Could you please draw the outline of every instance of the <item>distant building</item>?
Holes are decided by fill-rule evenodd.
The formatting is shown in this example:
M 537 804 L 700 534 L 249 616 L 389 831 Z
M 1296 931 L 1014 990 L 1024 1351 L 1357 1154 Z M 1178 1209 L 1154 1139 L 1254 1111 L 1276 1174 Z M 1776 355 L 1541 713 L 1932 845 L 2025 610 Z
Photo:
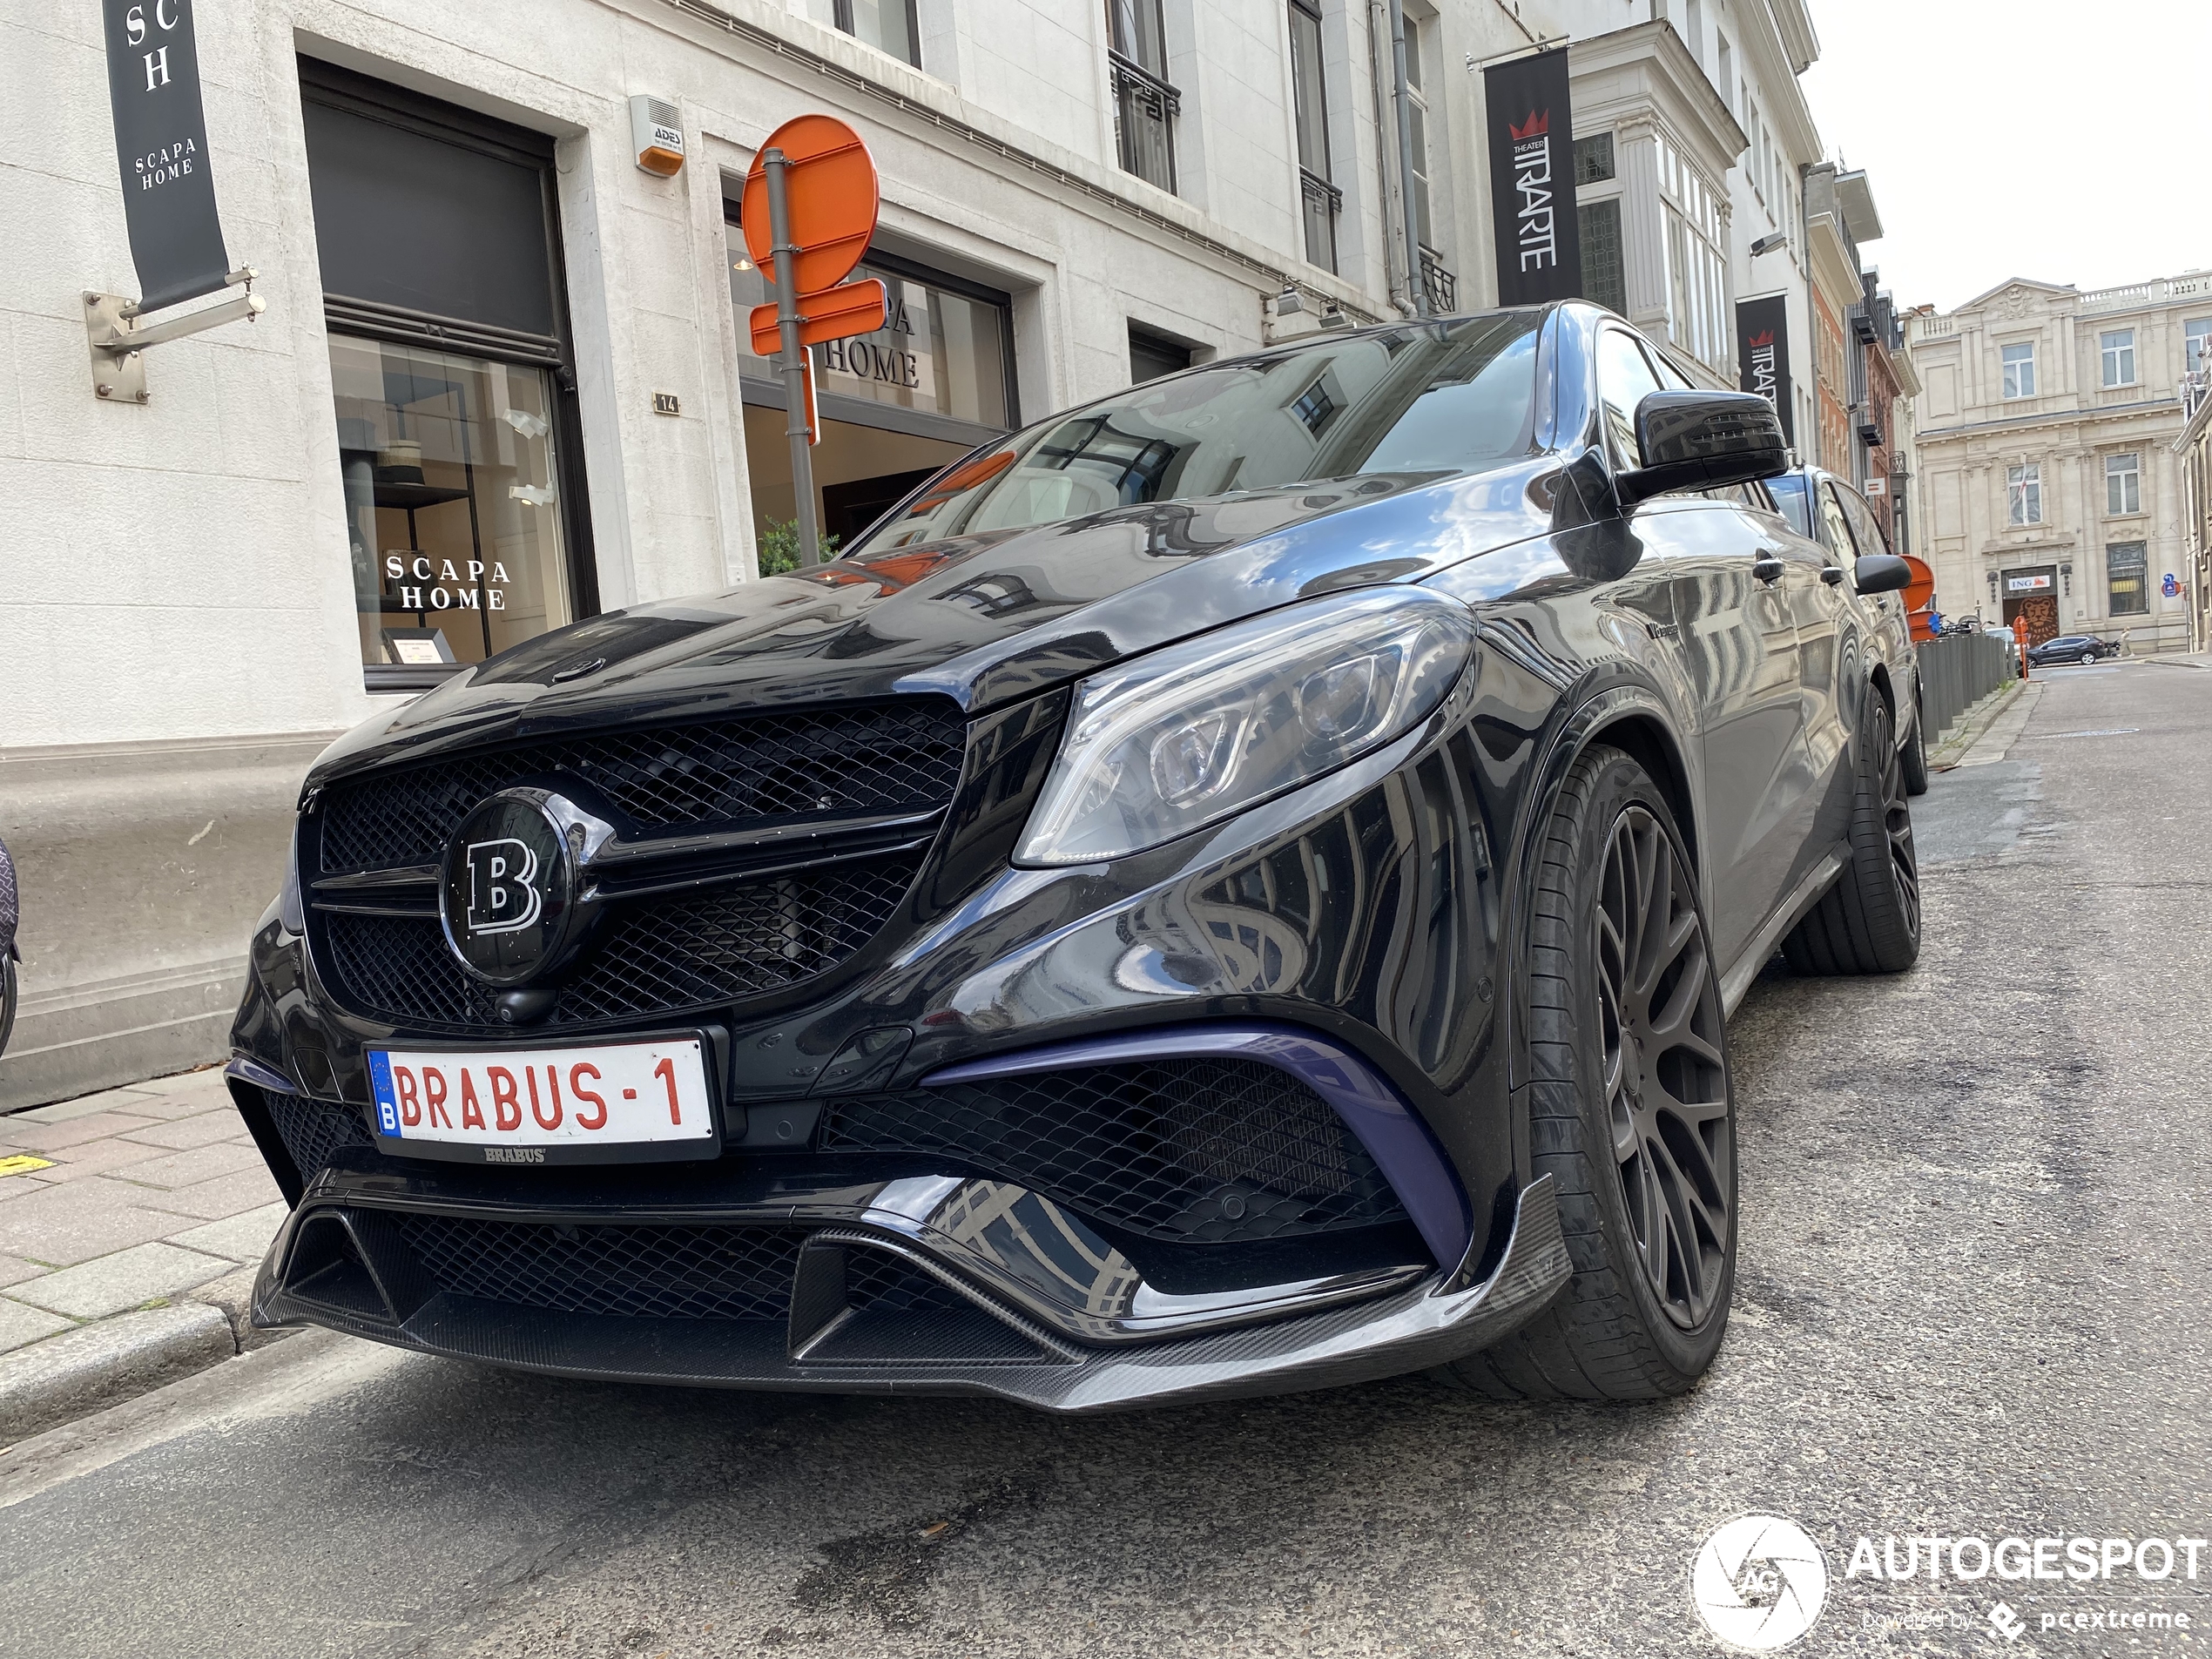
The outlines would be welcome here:
M 2202 335 L 2191 341 L 2190 368 L 2182 379 L 2182 400 L 2185 425 L 2172 448 L 2180 461 L 2183 481 L 2182 571 L 2177 574 L 2183 590 L 2179 597 L 2188 618 L 2189 650 L 2200 652 L 2212 650 L 2212 361 Z
M 2184 524 L 2183 458 L 2175 451 L 2187 422 L 2179 396 L 2184 376 L 2212 347 L 2212 273 L 2195 273 L 2092 293 L 2020 279 L 2004 283 L 1949 314 L 1916 313 L 1908 334 L 1912 362 L 1921 383 L 1913 466 L 1923 509 L 1920 550 L 1935 569 L 1939 608 L 2007 622 L 2025 616 L 2033 638 L 2079 631 L 2116 641 L 2125 633 L 2134 652 L 2188 649 L 2192 633 L 2183 594 L 2191 552 Z

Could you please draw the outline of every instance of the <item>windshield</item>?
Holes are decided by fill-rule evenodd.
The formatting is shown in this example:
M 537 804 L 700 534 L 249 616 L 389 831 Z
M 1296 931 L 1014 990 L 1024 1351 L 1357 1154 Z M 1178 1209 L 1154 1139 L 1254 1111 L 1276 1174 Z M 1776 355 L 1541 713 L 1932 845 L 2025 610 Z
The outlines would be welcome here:
M 1543 313 L 1521 311 L 1318 340 L 1295 348 L 1151 381 L 1028 428 L 935 477 L 853 550 L 876 551 L 959 536 L 1027 529 L 1138 503 L 1170 502 L 1377 474 L 1455 474 L 1527 455 L 1531 446 L 1536 346 Z
M 1814 534 L 1811 522 L 1809 496 L 1806 476 L 1799 473 L 1788 473 L 1765 480 L 1766 486 L 1782 513 L 1799 535 L 1811 538 Z

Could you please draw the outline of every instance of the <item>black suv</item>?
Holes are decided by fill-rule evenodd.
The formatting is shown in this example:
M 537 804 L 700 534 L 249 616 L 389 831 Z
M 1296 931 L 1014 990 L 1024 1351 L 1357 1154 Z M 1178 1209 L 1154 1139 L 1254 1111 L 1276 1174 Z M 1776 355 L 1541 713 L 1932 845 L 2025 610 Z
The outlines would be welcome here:
M 255 1287 L 258 1322 L 314 1323 L 410 1348 L 561 1374 L 765 1388 L 992 1393 L 1063 1412 L 1318 1386 L 1434 1366 L 1500 1395 L 1651 1398 L 1685 1390 L 1712 1360 L 1728 1319 L 1738 1228 L 1729 1012 L 1778 946 L 1808 972 L 1897 972 L 1918 953 L 1919 891 L 1898 746 L 1912 710 L 1868 602 L 1907 573 L 1878 554 L 1838 563 L 1778 515 L 1763 484 L 1787 459 L 1772 409 L 1757 397 L 1696 390 L 1617 318 L 1573 304 L 1343 333 L 1162 379 L 1045 421 L 938 474 L 828 566 L 583 622 L 497 657 L 334 745 L 307 779 L 285 890 L 258 927 L 230 1075 L 239 1109 L 293 1206 Z

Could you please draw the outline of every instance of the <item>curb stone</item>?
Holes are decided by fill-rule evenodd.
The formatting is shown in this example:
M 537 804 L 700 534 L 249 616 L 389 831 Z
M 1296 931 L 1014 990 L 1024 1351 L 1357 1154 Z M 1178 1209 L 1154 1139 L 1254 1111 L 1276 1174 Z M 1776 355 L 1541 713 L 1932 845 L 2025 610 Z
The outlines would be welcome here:
M 39 1342 L 0 1359 L 0 1444 L 16 1441 L 234 1356 L 239 1345 L 231 1319 L 220 1307 L 194 1303 L 116 1316 Z

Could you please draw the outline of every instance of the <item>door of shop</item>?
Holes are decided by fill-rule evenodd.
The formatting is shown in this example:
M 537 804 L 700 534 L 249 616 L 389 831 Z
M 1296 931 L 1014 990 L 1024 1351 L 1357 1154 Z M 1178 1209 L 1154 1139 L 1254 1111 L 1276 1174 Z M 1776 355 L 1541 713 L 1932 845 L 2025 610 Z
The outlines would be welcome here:
M 2008 628 L 2020 617 L 2027 620 L 2030 644 L 2039 644 L 2060 633 L 2055 566 L 2007 570 L 2002 573 L 2003 620 Z
M 883 280 L 888 298 L 885 327 L 874 334 L 814 347 L 813 362 L 820 433 L 813 460 L 824 536 L 846 547 L 918 482 L 978 446 L 995 442 L 1017 424 L 1008 295 L 873 247 L 853 277 Z M 732 300 L 738 313 L 739 368 L 752 497 L 765 575 L 788 546 L 796 505 L 785 431 L 784 394 L 771 361 L 752 354 L 745 319 L 771 292 L 747 255 L 734 201 L 725 205 Z

